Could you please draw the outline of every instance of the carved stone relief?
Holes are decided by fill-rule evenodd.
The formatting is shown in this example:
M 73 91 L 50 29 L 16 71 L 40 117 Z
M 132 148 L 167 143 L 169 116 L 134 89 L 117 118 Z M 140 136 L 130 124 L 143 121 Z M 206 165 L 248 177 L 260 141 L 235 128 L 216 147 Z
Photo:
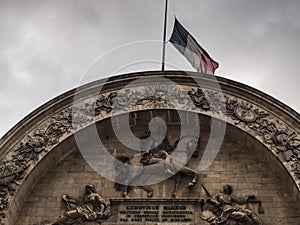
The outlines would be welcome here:
M 65 210 L 64 214 L 54 222 L 48 221 L 41 222 L 33 225 L 67 225 L 72 224 L 76 225 L 91 224 L 106 224 L 106 220 L 110 224 L 124 224 L 130 222 L 134 224 L 142 224 L 142 222 L 153 222 L 150 224 L 158 224 L 180 222 L 195 222 L 199 220 L 193 216 L 198 215 L 203 220 L 212 225 L 222 224 L 225 225 L 237 224 L 252 225 L 262 225 L 263 223 L 256 213 L 252 208 L 257 207 L 257 212 L 260 214 L 264 213 L 262 202 L 253 195 L 245 197 L 239 197 L 233 194 L 232 188 L 229 184 L 223 186 L 223 192 L 212 196 L 203 184 L 202 186 L 208 198 L 185 198 L 173 199 L 169 198 L 157 199 L 134 198 L 118 199 L 110 199 L 110 203 L 104 200 L 101 195 L 97 193 L 93 185 L 86 185 L 83 198 L 79 199 L 74 199 L 67 195 L 62 195 L 62 200 Z
M 192 88 L 188 86 L 181 86 L 184 91 L 177 89 L 171 85 L 154 85 L 146 87 L 141 87 L 133 89 L 128 89 L 119 93 L 113 92 L 99 95 L 96 102 L 89 102 L 89 100 L 85 100 L 72 108 L 67 108 L 45 121 L 32 133 L 27 135 L 22 141 L 14 150 L 10 152 L 0 166 L 0 174 L 1 178 L 0 189 L 0 223 L 2 222 L 9 205 L 8 203 L 22 180 L 38 162 L 44 156 L 59 143 L 65 138 L 71 135 L 75 132 L 91 123 L 111 116 L 112 111 L 119 113 L 129 110 L 152 109 L 177 109 L 198 112 L 203 112 L 212 116 L 216 113 L 225 115 L 237 126 L 245 130 L 262 142 L 277 156 L 281 159 L 283 163 L 292 175 L 299 188 L 300 184 L 300 139 L 298 134 L 282 121 L 266 112 L 254 105 L 244 100 L 234 98 L 229 95 L 225 95 L 225 104 L 221 100 L 222 95 L 216 91 Z M 189 97 L 193 102 L 187 100 Z
M 179 187 L 183 177 L 189 177 L 189 182 L 187 186 L 188 189 L 192 189 L 198 181 L 198 172 L 184 164 L 179 167 L 175 162 L 176 160 L 172 154 L 172 153 L 177 147 L 185 154 L 181 154 L 181 161 L 189 161 L 189 157 L 186 153 L 194 150 L 193 155 L 194 157 L 198 156 L 198 139 L 193 136 L 185 136 L 175 142 L 174 146 L 171 146 L 166 136 L 162 136 L 158 133 L 146 142 L 142 142 L 141 146 L 142 152 L 129 156 L 122 154 L 116 154 L 115 157 L 120 161 L 126 164 L 134 166 L 140 166 L 141 169 L 136 172 L 130 171 L 129 168 L 122 165 L 116 164 L 115 167 L 117 174 L 115 186 L 115 190 L 122 192 L 122 197 L 128 198 L 131 190 L 131 186 L 119 184 L 122 183 L 131 183 L 131 181 L 141 177 L 145 180 L 151 178 L 151 173 L 147 172 L 144 168 L 150 165 L 158 165 L 157 169 L 163 177 L 166 174 L 175 180 L 172 197 L 176 199 Z M 139 187 L 143 189 L 147 192 L 148 197 L 153 197 L 153 191 L 150 187 L 144 186 Z M 156 140 L 165 140 L 156 147 L 154 147 Z
M 256 196 L 252 195 L 247 197 L 239 197 L 234 195 L 231 186 L 227 184 L 223 188 L 223 192 L 217 194 L 213 196 L 209 193 L 203 185 L 202 185 L 205 191 L 208 196 L 204 201 L 200 215 L 200 218 L 208 222 L 209 224 L 214 225 L 222 224 L 224 225 L 239 224 L 258 225 L 262 225 L 262 222 L 255 212 L 251 210 L 250 205 L 255 203 L 258 204 L 258 213 L 264 213 L 261 201 L 256 199 Z M 246 205 L 246 207 L 242 207 L 242 205 Z
M 137 87 L 135 90 L 131 90 L 127 89 L 123 90 L 114 98 L 113 103 L 113 110 L 117 111 L 120 110 L 125 111 L 129 111 L 136 108 L 136 107 L 141 106 L 145 109 L 184 109 L 186 110 L 194 108 L 194 105 L 189 101 L 188 97 L 184 91 L 173 85 L 154 85 L 152 86 L 148 86 L 141 89 Z
M 65 214 L 56 220 L 58 221 L 52 222 L 45 221 L 36 225 L 54 225 L 85 224 L 85 222 L 97 222 L 94 224 L 98 224 L 102 221 L 105 221 L 111 216 L 110 203 L 104 200 L 102 196 L 98 193 L 93 185 L 86 185 L 84 195 L 82 199 L 75 199 L 66 194 L 62 195 L 62 201 L 64 205 L 65 209 Z
M 300 186 L 300 170 L 299 172 L 300 164 L 300 138 L 298 134 L 284 123 L 275 118 L 268 113 L 261 110 L 248 102 L 230 98 L 231 96 L 225 95 L 226 102 L 225 103 L 227 109 L 215 107 L 222 104 L 215 104 L 221 98 L 212 98 L 219 95 L 216 93 L 212 94 L 211 91 L 198 90 L 191 89 L 188 93 L 197 107 L 198 108 L 205 111 L 216 110 L 228 116 L 233 120 L 235 125 L 239 125 L 242 121 L 253 137 L 262 137 L 262 142 L 268 146 L 283 162 L 292 174 L 297 183 L 298 187 Z
M 0 224 L 5 217 L 5 212 L 8 208 L 9 204 L 8 205 L 9 200 L 13 195 L 19 183 L 16 181 L 22 180 L 28 169 L 33 166 L 54 146 L 59 143 L 62 137 L 73 133 L 81 127 L 92 121 L 93 115 L 90 115 L 94 109 L 94 116 L 99 114 L 103 111 L 108 114 L 111 110 L 112 99 L 115 95 L 115 92 L 106 95 L 100 95 L 95 104 L 91 103 L 89 104 L 85 104 L 85 107 L 79 107 L 74 109 L 68 108 L 54 116 L 42 126 L 33 133 L 28 135 L 13 152 L 9 160 L 0 163 L 0 176 L 1 180 L 0 185 Z M 76 118 L 73 118 L 72 110 L 76 111 Z

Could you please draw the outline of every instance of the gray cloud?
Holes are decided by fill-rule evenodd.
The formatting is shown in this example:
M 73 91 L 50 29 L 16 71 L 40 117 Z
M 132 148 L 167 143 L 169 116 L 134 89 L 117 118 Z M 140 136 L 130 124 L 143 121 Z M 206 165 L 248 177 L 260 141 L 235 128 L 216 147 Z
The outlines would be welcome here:
M 1 83 L 0 96 L 1 118 L 0 137 L 22 118 L 43 103 L 60 94 L 78 85 L 86 69 L 97 57 L 122 44 L 143 40 L 161 40 L 163 25 L 164 1 L 153 0 L 99 0 L 75 1 L 71 0 L 57 1 L 39 1 L 0 1 L 0 73 Z M 217 74 L 255 87 L 271 95 L 287 104 L 299 112 L 300 106 L 298 99 L 299 68 L 300 48 L 299 42 L 300 32 L 300 2 L 296 0 L 253 0 L 249 1 L 233 0 L 218 0 L 208 1 L 188 0 L 184 1 L 174 0 L 174 7 L 178 18 L 201 44 L 220 64 Z M 139 54 L 141 59 L 150 57 L 158 61 L 161 60 L 161 51 L 159 42 L 155 45 L 147 43 L 143 48 L 132 50 L 128 46 L 127 52 L 123 52 L 119 59 L 129 61 L 137 58 L 133 54 Z M 183 69 L 192 70 L 189 64 L 172 46 L 167 45 L 167 62 L 174 64 Z M 97 74 L 99 78 L 109 75 L 110 71 L 117 69 L 112 52 L 109 58 L 111 62 L 104 65 Z M 173 7 L 170 3 L 168 21 L 168 37 L 171 32 L 173 24 Z M 159 65 L 145 65 L 145 70 L 154 69 L 159 70 Z

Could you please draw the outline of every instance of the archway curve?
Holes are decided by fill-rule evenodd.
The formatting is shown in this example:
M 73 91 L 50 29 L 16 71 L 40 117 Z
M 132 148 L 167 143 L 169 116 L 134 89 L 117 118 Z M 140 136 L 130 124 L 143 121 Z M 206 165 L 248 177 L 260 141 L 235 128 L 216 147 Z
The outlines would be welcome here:
M 116 95 L 128 84 L 142 77 L 163 77 L 177 83 L 186 92 L 181 94 L 187 94 L 196 105 L 186 107 L 186 111 L 188 111 L 219 118 L 219 114 L 214 114 L 214 110 L 223 110 L 228 123 L 247 133 L 263 145 L 280 161 L 293 181 L 297 194 L 300 189 L 300 165 L 299 161 L 300 155 L 300 131 L 299 114 L 273 98 L 257 90 L 247 86 L 221 77 L 216 78 L 222 90 L 222 94 L 216 90 L 214 80 L 211 76 L 190 72 L 188 77 L 185 72 L 177 71 L 168 71 L 166 72 L 150 72 L 127 74 L 111 78 L 105 83 L 100 94 L 105 103 L 98 106 L 99 114 L 94 118 L 83 111 L 85 121 L 80 121 L 80 128 L 72 127 L 72 112 L 73 100 L 76 90 L 70 91 L 50 101 L 36 110 L 20 122 L 0 140 L 0 153 L 3 175 L 6 176 L 7 171 L 13 169 L 17 171 L 9 180 L 2 185 L 5 193 L 1 200 L 3 207 L 2 213 L 7 217 L 1 220 L 7 224 L 12 224 L 18 212 L 18 205 L 13 195 L 21 191 L 24 182 L 34 170 L 37 164 L 59 144 L 78 131 L 88 126 L 92 123 L 100 121 L 109 117 Z M 103 84 L 101 80 L 79 87 L 82 99 L 79 103 L 84 103 L 84 107 L 95 107 L 90 100 L 94 98 L 98 87 Z M 226 95 L 226 109 L 217 109 L 218 105 L 204 107 L 201 101 L 211 97 L 217 102 L 220 95 Z M 150 91 L 146 91 L 142 83 L 129 88 L 129 92 L 136 92 L 147 97 Z M 150 110 L 154 107 L 150 105 L 133 105 L 130 111 Z M 175 109 L 167 105 L 162 104 L 153 108 L 166 109 Z M 25 155 L 21 153 L 24 148 L 35 154 Z M 177 104 L 185 104 L 178 102 L 174 97 L 167 100 Z M 197 85 L 195 80 L 201 84 L 201 89 Z M 121 109 L 117 114 L 124 113 Z M 11 185 L 15 190 L 9 190 Z M 150 84 L 154 87 L 159 84 Z

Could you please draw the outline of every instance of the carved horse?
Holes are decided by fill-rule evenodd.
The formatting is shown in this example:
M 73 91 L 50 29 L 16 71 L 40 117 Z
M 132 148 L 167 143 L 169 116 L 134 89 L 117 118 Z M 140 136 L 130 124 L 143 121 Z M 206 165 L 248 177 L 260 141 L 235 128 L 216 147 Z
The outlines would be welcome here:
M 189 183 L 188 184 L 188 188 L 190 189 L 196 185 L 198 178 L 198 172 L 190 167 L 186 166 L 186 164 L 192 156 L 193 157 L 197 157 L 198 155 L 198 147 L 199 142 L 197 138 L 193 136 L 186 136 L 179 139 L 181 140 L 176 141 L 174 146 L 173 149 L 176 149 L 177 154 L 173 157 L 176 162 L 177 158 L 181 158 L 181 159 L 178 163 L 182 165 L 183 165 L 174 176 L 175 181 L 175 185 L 174 190 L 172 196 L 175 197 L 177 196 L 177 192 L 180 186 L 181 181 L 183 177 L 190 177 L 191 179 Z M 184 165 L 182 164 L 184 161 Z
M 135 166 L 139 166 L 140 169 L 133 172 L 127 170 L 129 169 L 125 167 L 119 168 L 115 168 L 119 173 L 116 178 L 115 189 L 122 192 L 122 197 L 128 197 L 128 194 L 132 188 L 128 185 L 121 185 L 120 183 L 130 184 L 139 179 L 144 179 L 145 183 L 147 183 L 153 174 L 158 175 L 174 178 L 175 179 L 174 190 L 172 196 L 176 197 L 181 181 L 184 176 L 190 177 L 191 179 L 188 185 L 188 188 L 192 188 L 196 184 L 198 176 L 198 172 L 195 170 L 190 168 L 185 165 L 189 160 L 192 155 L 197 156 L 198 139 L 193 136 L 186 136 L 178 140 L 172 148 L 173 152 L 176 148 L 176 151 L 169 155 L 166 151 L 162 150 L 157 151 L 160 153 L 164 152 L 161 157 L 157 155 L 153 154 L 148 151 L 136 154 L 130 157 L 123 155 L 117 155 L 116 158 L 120 161 L 129 165 Z M 148 192 L 147 196 L 152 197 L 153 193 L 152 189 L 146 186 L 139 186 L 143 189 Z M 154 170 L 149 169 L 146 167 L 159 163 L 161 167 L 158 169 L 160 167 L 153 167 Z M 145 153 L 151 155 L 149 160 L 145 160 Z M 163 146 L 167 147 L 164 145 L 160 147 L 160 150 Z
M 132 188 L 130 185 L 126 185 L 122 183 L 127 183 L 131 181 L 130 177 L 131 178 L 137 178 L 142 174 L 142 170 L 138 173 L 133 173 L 129 171 L 128 167 L 120 166 L 116 164 L 114 169 L 119 173 L 116 177 L 116 179 L 114 187 L 116 191 L 121 191 L 122 193 L 122 197 L 129 198 L 128 194 L 131 192 Z M 119 154 L 115 156 L 117 160 L 118 160 L 123 163 L 128 165 L 132 165 L 143 166 L 140 162 L 141 159 L 140 154 L 136 154 L 131 157 L 126 156 L 128 155 L 123 154 Z M 150 188 L 146 186 L 138 186 L 147 192 L 147 197 L 152 197 L 153 195 L 153 190 Z

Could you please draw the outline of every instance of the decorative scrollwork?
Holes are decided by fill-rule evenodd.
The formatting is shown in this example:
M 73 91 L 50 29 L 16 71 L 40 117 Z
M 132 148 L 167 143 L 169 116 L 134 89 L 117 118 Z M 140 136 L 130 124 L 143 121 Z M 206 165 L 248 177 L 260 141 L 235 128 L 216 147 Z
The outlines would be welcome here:
M 135 104 L 137 105 L 141 105 L 145 107 L 161 108 L 165 107 L 166 108 L 174 108 L 175 106 L 175 99 L 171 97 L 170 93 L 172 93 L 178 96 L 178 91 L 175 87 L 168 85 L 162 85 L 158 86 L 154 86 L 146 87 L 143 91 L 143 95 L 139 94 L 140 98 L 135 100 L 137 100 Z
M 258 136 L 262 137 L 264 143 L 270 146 L 277 156 L 287 163 L 287 168 L 294 174 L 297 179 L 300 179 L 300 139 L 298 134 L 286 125 L 273 118 L 270 114 L 259 109 L 250 103 L 241 101 L 225 96 L 226 102 L 225 101 L 226 109 L 219 107 L 223 104 L 217 104 L 221 98 L 217 92 L 211 91 L 204 91 L 199 88 L 197 90 L 191 89 L 188 93 L 196 107 L 205 111 L 209 111 L 213 112 L 218 111 L 229 117 L 236 122 L 233 124 L 238 125 L 242 122 L 247 127 L 254 132 L 254 136 Z
M 298 160 L 295 158 L 293 158 L 291 164 L 290 163 L 291 169 L 291 171 L 294 172 L 295 176 L 299 179 L 300 179 L 300 168 L 299 157 L 298 155 Z
M 9 200 L 9 194 L 13 195 L 15 191 L 15 185 L 18 185 L 17 181 L 22 179 L 25 171 L 28 167 L 25 163 L 17 161 L 13 161 L 12 160 L 8 161 L 1 161 L 0 164 L 0 225 L 2 219 L 5 218 L 5 213 L 3 212 L 7 209 Z
M 18 146 L 13 153 L 10 160 L 1 162 L 0 167 L 0 224 L 2 223 L 2 219 L 5 218 L 5 211 L 7 210 L 9 202 L 9 197 L 13 195 L 15 191 L 14 187 L 19 185 L 16 181 L 23 179 L 23 176 L 28 168 L 39 160 L 43 155 L 47 153 L 49 148 L 54 145 L 59 143 L 60 140 L 63 136 L 72 132 L 78 127 L 73 128 L 73 125 L 85 125 L 102 112 L 109 113 L 112 109 L 113 98 L 117 95 L 113 92 L 107 95 L 99 95 L 99 97 L 95 103 L 86 103 L 84 107 L 68 108 L 55 115 L 48 121 L 44 127 L 37 130 L 32 134 L 29 134 Z
M 300 140 L 295 132 L 285 125 L 280 123 L 279 121 L 273 121 L 267 118 L 261 120 L 254 125 L 251 126 L 252 129 L 255 130 L 257 135 L 262 137 L 264 142 L 269 145 L 273 151 L 285 161 L 291 163 L 293 166 L 293 168 L 297 168 L 300 158 Z M 296 169 L 291 169 L 293 171 Z M 296 176 L 299 178 L 299 175 Z
M 188 90 L 188 94 L 191 98 L 196 107 L 199 107 L 206 111 L 209 110 L 210 110 L 210 105 L 206 96 L 206 95 L 201 88 L 196 89 L 196 90 L 192 88 L 189 92 Z
M 143 106 L 143 108 L 167 108 L 172 109 L 177 107 L 184 109 L 190 109 L 194 108 L 193 106 L 187 97 L 185 92 L 181 90 L 176 86 L 172 85 L 160 85 L 153 85 L 142 88 L 144 89 L 132 91 L 128 89 L 122 91 L 115 97 L 113 106 L 114 110 L 119 110 L 128 111 L 130 108 L 138 106 Z
M 196 90 L 192 88 L 193 89 L 189 90 L 187 94 L 188 94 L 197 108 L 200 108 L 205 111 L 212 111 L 210 112 L 221 114 L 219 113 L 226 114 L 226 110 L 224 101 L 219 93 L 214 91 L 208 90 L 203 91 L 201 88 L 197 88 Z
M 141 107 L 145 109 L 166 108 L 170 109 L 201 110 L 210 113 L 223 114 L 233 121 L 234 124 L 242 127 L 251 131 L 253 135 L 260 138 L 283 162 L 300 186 L 300 139 L 299 134 L 268 113 L 253 105 L 245 100 L 233 99 L 229 96 L 223 96 L 219 92 L 211 90 L 203 90 L 199 88 L 186 89 L 183 91 L 178 87 L 170 85 L 149 85 L 151 86 L 126 89 L 119 92 L 113 92 L 105 94 L 100 94 L 95 102 L 88 99 L 80 102 L 81 105 L 67 108 L 42 123 L 36 131 L 27 135 L 15 149 L 12 153 L 8 154 L 6 160 L 0 164 L 0 225 L 5 211 L 7 210 L 10 199 L 18 185 L 17 181 L 21 180 L 28 171 L 28 168 L 32 168 L 48 151 L 61 141 L 63 137 L 72 133 L 94 121 L 96 117 L 106 116 L 114 110 L 121 112 L 131 110 L 133 106 L 136 111 Z
M 99 96 L 95 102 L 87 103 L 85 104 L 84 109 L 84 114 L 90 116 L 97 116 L 101 114 L 101 112 L 104 112 L 109 113 L 112 111 L 112 107 L 114 100 L 114 99 L 117 95 L 117 93 L 115 92 L 113 92 L 107 95 L 99 95 Z
M 286 125 L 271 117 L 270 114 L 262 111 L 252 105 L 248 103 L 240 103 L 237 101 L 230 100 L 228 99 L 226 103 L 229 114 L 233 120 L 239 120 L 234 124 L 238 124 L 243 121 L 253 132 L 254 130 L 254 135 L 262 137 L 263 142 L 269 146 L 282 161 L 287 163 L 287 168 L 292 172 L 293 172 L 296 178 L 300 180 L 300 139 L 298 134 Z
M 16 150 L 14 155 L 12 157 L 14 161 L 16 161 L 28 163 L 31 161 L 36 161 L 39 159 L 39 155 L 43 152 L 47 152 L 46 147 L 49 141 L 49 139 L 45 132 L 41 131 L 42 130 L 37 130 L 34 134 L 33 136 L 29 135 L 26 142 L 21 142 L 19 146 Z
M 232 119 L 238 121 L 234 123 L 237 125 L 241 122 L 242 122 L 248 125 L 250 125 L 254 123 L 259 123 L 261 119 L 269 115 L 269 114 L 259 110 L 260 109 L 255 109 L 253 105 L 249 103 L 245 102 L 241 102 L 241 103 L 236 100 L 230 99 L 229 97 L 225 96 L 227 100 L 226 101 L 226 109 L 227 115 L 229 115 Z

